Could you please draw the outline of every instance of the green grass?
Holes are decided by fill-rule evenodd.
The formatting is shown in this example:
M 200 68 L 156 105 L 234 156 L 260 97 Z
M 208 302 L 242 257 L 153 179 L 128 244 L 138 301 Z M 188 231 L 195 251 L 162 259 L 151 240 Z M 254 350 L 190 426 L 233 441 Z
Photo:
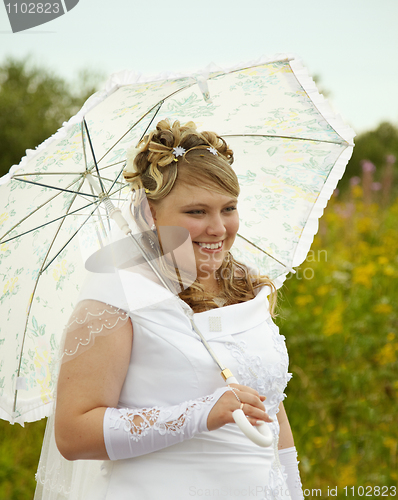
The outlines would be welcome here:
M 32 500 L 36 486 L 35 475 L 40 455 L 41 444 L 44 434 L 46 418 L 38 422 L 27 423 L 24 428 L 17 424 L 11 425 L 7 422 L 0 420 L 0 433 L 1 437 L 0 446 L 0 500 Z

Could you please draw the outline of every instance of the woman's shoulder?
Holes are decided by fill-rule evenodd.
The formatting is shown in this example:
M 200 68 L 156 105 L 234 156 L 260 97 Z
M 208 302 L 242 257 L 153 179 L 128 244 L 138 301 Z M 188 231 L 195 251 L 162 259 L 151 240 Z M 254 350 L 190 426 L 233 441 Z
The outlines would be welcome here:
M 150 307 L 176 297 L 175 295 L 164 287 L 141 273 L 136 273 L 122 270 L 114 273 L 88 273 L 87 277 L 82 287 L 78 301 L 88 300 L 92 300 L 108 304 L 131 313 L 141 309 Z

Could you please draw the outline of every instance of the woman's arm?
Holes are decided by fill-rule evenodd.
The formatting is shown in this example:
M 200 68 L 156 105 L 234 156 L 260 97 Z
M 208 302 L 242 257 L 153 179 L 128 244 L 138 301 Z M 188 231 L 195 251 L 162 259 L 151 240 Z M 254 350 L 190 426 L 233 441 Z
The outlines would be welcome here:
M 58 449 L 67 460 L 86 459 L 108 459 L 103 436 L 103 418 L 107 408 L 117 406 L 122 386 L 126 376 L 129 364 L 132 346 L 133 332 L 131 321 L 129 320 L 112 333 L 105 336 L 97 336 L 94 345 L 82 354 L 62 365 L 58 381 L 56 411 L 55 416 L 55 436 Z M 73 333 L 78 335 L 79 331 Z
M 294 446 L 294 442 L 293 435 L 291 429 L 285 409 L 282 401 L 279 406 L 279 411 L 277 414 L 277 416 L 280 428 L 279 440 L 279 444 L 278 446 L 279 450 L 292 447 Z
M 279 458 L 280 462 L 284 467 L 284 471 L 287 475 L 287 479 L 286 481 L 292 500 L 303 500 L 304 498 L 302 490 L 302 486 L 298 467 L 297 454 L 291 429 L 283 403 L 280 403 L 279 410 L 277 415 L 280 428 L 279 443 L 278 447 L 279 449 Z

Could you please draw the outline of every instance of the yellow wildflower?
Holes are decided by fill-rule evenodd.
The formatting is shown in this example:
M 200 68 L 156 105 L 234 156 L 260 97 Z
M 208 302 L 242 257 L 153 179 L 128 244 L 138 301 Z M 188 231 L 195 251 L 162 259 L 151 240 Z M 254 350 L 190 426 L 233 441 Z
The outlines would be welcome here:
M 329 336 L 335 334 L 343 332 L 343 324 L 342 317 L 345 307 L 344 303 L 340 303 L 329 315 L 326 319 L 324 327 L 323 332 L 325 336 Z
M 376 313 L 381 314 L 388 314 L 392 312 L 392 307 L 390 304 L 380 303 L 373 307 L 373 311 Z
M 393 267 L 391 266 L 387 266 L 383 269 L 383 273 L 387 276 L 393 276 L 395 275 L 395 271 Z
M 397 358 L 398 348 L 398 342 L 387 342 L 380 350 L 377 354 L 376 356 L 376 360 L 380 365 L 384 365 L 396 362 Z
M 337 486 L 342 487 L 356 485 L 357 481 L 356 466 L 355 464 L 344 464 L 341 468 L 337 475 L 338 479 L 338 483 Z
M 324 438 L 322 437 L 314 437 L 313 442 L 315 447 L 317 448 L 321 448 L 324 444 Z
M 383 438 L 383 445 L 386 447 L 391 449 L 392 450 L 396 451 L 398 442 L 397 441 L 397 440 L 391 437 L 387 436 L 388 437 Z
M 330 292 L 330 286 L 326 285 L 321 285 L 317 290 L 317 295 L 323 296 Z
M 359 284 L 363 285 L 368 288 L 371 288 L 373 276 L 376 274 L 376 268 L 373 262 L 371 262 L 365 265 L 356 267 L 353 271 L 353 284 Z
M 356 186 L 352 186 L 351 191 L 354 198 L 361 198 L 363 194 L 363 190 L 362 190 L 361 186 L 357 185 Z
M 362 217 L 357 223 L 357 228 L 359 233 L 367 233 L 371 232 L 374 227 L 374 221 L 369 217 Z
M 296 297 L 295 302 L 298 306 L 305 306 L 313 301 L 313 297 L 309 295 L 300 295 Z

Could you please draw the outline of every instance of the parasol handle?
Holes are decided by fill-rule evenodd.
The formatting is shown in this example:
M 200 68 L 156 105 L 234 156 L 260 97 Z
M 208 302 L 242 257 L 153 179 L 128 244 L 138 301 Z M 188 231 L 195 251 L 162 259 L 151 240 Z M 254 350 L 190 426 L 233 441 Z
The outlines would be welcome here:
M 257 426 L 253 426 L 249 421 L 245 415 L 242 409 L 236 409 L 232 415 L 234 420 L 244 434 L 257 445 L 263 447 L 268 447 L 272 444 L 273 440 L 273 436 L 271 430 L 265 422 Z M 226 381 L 227 384 L 232 383 L 239 384 L 235 377 L 231 376 Z

